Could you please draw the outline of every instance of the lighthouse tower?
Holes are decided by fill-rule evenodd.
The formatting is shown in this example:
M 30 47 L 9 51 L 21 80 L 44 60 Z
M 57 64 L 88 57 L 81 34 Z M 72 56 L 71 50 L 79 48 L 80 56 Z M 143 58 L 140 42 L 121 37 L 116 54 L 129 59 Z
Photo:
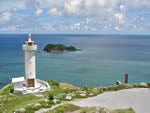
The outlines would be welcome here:
M 50 90 L 50 88 L 49 84 L 45 81 L 37 79 L 36 78 L 36 61 L 35 63 L 36 58 L 35 57 L 35 53 L 37 49 L 37 44 L 36 46 L 34 42 L 31 38 L 31 36 L 30 33 L 24 45 L 22 45 L 23 51 L 24 49 L 25 59 L 25 73 L 26 79 L 23 78 L 25 77 L 22 77 L 12 78 L 12 82 L 14 86 L 14 93 L 21 94 L 25 94 L 41 92 L 48 91 Z
M 22 45 L 24 51 L 25 57 L 25 69 L 26 81 L 27 87 L 36 87 L 36 64 L 35 59 L 36 61 L 35 54 L 35 53 L 37 49 L 37 45 L 35 45 L 33 39 L 32 41 L 31 36 L 30 33 L 24 45 Z

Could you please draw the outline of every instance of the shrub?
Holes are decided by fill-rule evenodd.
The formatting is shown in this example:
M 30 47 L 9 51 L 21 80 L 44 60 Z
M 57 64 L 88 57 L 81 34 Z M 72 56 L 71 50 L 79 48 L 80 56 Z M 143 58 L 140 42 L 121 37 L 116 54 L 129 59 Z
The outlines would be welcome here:
M 50 113 L 62 113 L 75 111 L 79 109 L 80 109 L 80 107 L 70 104 L 65 104 L 60 106 L 59 106 L 51 111 L 47 112 Z
M 147 83 L 147 84 L 150 89 L 150 83 Z
M 66 93 L 71 93 L 73 91 L 68 88 L 66 90 L 65 88 L 63 92 Z
M 53 100 L 49 100 L 48 103 L 48 104 L 53 105 L 54 104 Z
M 58 87 L 59 87 L 59 83 L 53 80 L 48 80 L 49 85 L 54 85 Z
M 50 93 L 48 98 L 49 100 L 53 100 L 54 99 L 54 95 L 51 93 Z
M 87 91 L 88 89 L 89 88 L 85 86 L 84 85 L 83 90 Z
M 48 108 L 52 106 L 48 103 L 44 101 L 40 101 L 39 103 L 41 104 L 42 108 Z
M 31 107 L 26 107 L 26 113 L 34 113 L 34 109 L 30 106 Z

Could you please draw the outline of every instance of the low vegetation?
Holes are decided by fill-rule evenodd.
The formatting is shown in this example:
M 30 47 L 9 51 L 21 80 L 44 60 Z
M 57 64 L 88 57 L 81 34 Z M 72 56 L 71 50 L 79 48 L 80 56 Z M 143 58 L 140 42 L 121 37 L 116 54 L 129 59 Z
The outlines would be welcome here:
M 97 107 L 81 107 L 70 104 L 63 104 L 65 105 L 61 105 L 54 109 L 46 113 L 68 113 L 66 112 L 71 113 L 136 113 L 132 110 L 134 109 L 128 108 L 130 109 L 123 109 L 119 110 L 121 109 L 114 110 L 110 110 L 105 108 Z
M 70 104 L 63 104 L 65 105 L 60 105 L 60 106 L 46 113 L 59 113 L 72 112 L 80 109 L 80 107 Z
M 131 108 L 127 109 L 119 109 L 113 110 L 117 113 L 135 113 L 133 109 Z
M 11 84 L 6 85 L 3 89 L 0 90 L 0 95 L 8 95 L 13 92 L 13 85 Z
M 101 94 L 105 92 L 123 90 L 121 89 L 136 88 L 150 88 L 150 84 L 149 83 L 145 84 L 137 84 L 131 85 L 127 84 L 115 85 L 108 87 L 104 87 L 90 88 L 86 87 L 80 88 L 74 86 L 66 83 L 59 83 L 53 80 L 49 80 L 48 83 L 51 87 L 51 89 L 52 90 L 41 93 L 33 94 L 22 95 L 14 94 L 13 91 L 13 85 L 11 84 L 7 85 L 7 86 L 0 90 L 0 113 L 10 113 L 16 111 L 16 113 L 18 112 L 20 108 L 24 108 L 26 109 L 26 113 L 34 113 L 34 111 L 36 111 L 42 108 L 50 108 L 50 107 L 62 102 L 63 101 L 70 101 L 74 99 L 81 98 L 86 98 L 94 96 Z M 66 109 L 71 111 L 76 110 L 77 110 L 77 108 L 84 113 L 86 112 L 86 109 L 71 105 L 66 105 L 59 108 L 60 109 L 56 109 L 51 113 L 55 113 L 56 110 L 62 111 L 62 112 L 66 110 Z M 109 113 L 133 113 L 131 108 L 126 110 L 115 110 Z M 66 106 L 70 106 L 71 109 L 67 109 Z M 35 106 L 36 103 L 40 104 L 39 106 Z M 66 98 L 68 95 L 70 99 L 66 99 Z M 88 108 L 88 110 L 90 109 L 94 110 L 94 108 Z M 42 96 L 37 96 L 37 95 L 41 95 Z M 104 113 L 106 112 L 102 112 L 100 113 Z M 102 110 L 104 109 L 99 109 Z
M 5 89 L 3 90 L 5 91 L 1 90 L 3 92 L 0 96 L 0 113 L 13 113 L 11 112 L 19 110 L 19 108 L 24 108 L 29 104 L 31 105 L 38 102 L 42 100 L 44 100 L 44 98 L 34 96 L 33 94 L 22 95 L 18 95 L 16 94 L 10 93 L 10 89 L 11 90 L 9 86 L 6 88 L 8 88 L 7 90 Z M 5 92 L 6 90 L 6 93 L 3 93 Z

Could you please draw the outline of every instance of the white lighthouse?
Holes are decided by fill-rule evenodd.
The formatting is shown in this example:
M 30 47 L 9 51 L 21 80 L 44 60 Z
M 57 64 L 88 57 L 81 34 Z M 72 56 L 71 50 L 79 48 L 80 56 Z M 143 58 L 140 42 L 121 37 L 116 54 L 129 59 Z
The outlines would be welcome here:
M 36 85 L 36 65 L 35 58 L 36 60 L 35 53 L 37 49 L 37 45 L 35 45 L 33 40 L 32 39 L 30 33 L 26 41 L 25 45 L 22 45 L 24 51 L 25 57 L 25 73 L 26 77 L 27 87 L 35 87 Z
M 37 45 L 35 43 L 32 39 L 30 33 L 24 45 L 22 45 L 23 51 L 24 49 L 25 61 L 25 78 L 26 76 L 25 80 L 24 77 L 12 78 L 12 82 L 14 85 L 14 93 L 25 94 L 32 93 L 43 92 L 51 89 L 50 88 L 50 87 L 46 81 L 40 80 L 36 78 L 36 60 L 35 53 L 37 49 Z

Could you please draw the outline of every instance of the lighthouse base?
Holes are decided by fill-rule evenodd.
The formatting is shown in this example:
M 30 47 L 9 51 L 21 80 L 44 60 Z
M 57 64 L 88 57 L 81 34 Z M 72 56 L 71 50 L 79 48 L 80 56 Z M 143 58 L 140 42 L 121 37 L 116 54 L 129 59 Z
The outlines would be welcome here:
M 43 80 L 36 79 L 36 86 L 34 87 L 28 87 L 28 82 L 25 81 L 19 82 L 19 85 L 18 82 L 16 83 L 17 82 L 13 83 L 14 85 L 14 93 L 21 94 L 26 94 L 35 93 L 49 91 L 50 89 L 50 87 L 46 81 L 41 81 Z

